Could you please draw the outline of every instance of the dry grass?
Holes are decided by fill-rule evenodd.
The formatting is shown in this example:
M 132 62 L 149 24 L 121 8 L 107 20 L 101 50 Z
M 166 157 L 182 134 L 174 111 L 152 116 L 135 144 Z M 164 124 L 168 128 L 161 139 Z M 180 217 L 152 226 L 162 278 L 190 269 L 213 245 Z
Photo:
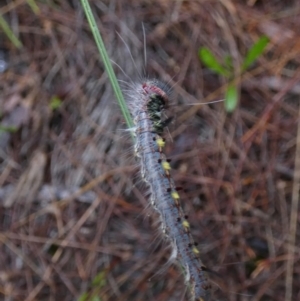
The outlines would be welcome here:
M 94 13 L 112 59 L 125 70 L 127 77 L 116 67 L 118 78 L 136 80 L 143 71 L 143 51 L 142 22 L 147 32 L 147 74 L 170 82 L 175 91 L 171 113 L 177 117 L 171 126 L 167 154 L 172 160 L 173 174 L 178 185 L 184 187 L 184 209 L 188 213 L 194 236 L 199 243 L 204 263 L 212 272 L 211 277 L 215 283 L 215 300 L 298 300 L 300 296 L 300 246 L 299 228 L 290 227 L 290 213 L 292 208 L 294 223 L 299 221 L 299 209 L 291 206 L 294 181 L 295 161 L 300 85 L 300 7 L 297 1 L 224 1 L 143 1 L 91 1 Z M 15 127 L 15 133 L 2 132 L 0 138 L 0 202 L 0 300 L 76 300 L 86 291 L 88 300 L 97 295 L 102 300 L 158 300 L 188 300 L 179 270 L 173 266 L 165 266 L 170 252 L 160 239 L 156 217 L 147 206 L 148 202 L 144 186 L 140 185 L 134 160 L 130 158 L 131 142 L 102 66 L 79 1 L 58 1 L 38 2 L 40 13 L 35 15 L 25 1 L 16 1 L 0 8 L 5 18 L 19 36 L 25 48 L 17 52 L 4 35 L 0 33 L 1 53 L 9 65 L 0 75 L 1 126 Z M 197 56 L 198 47 L 207 46 L 220 58 L 230 53 L 237 69 L 246 51 L 264 33 L 272 39 L 267 51 L 253 68 L 240 79 L 240 105 L 233 115 L 226 117 L 222 104 L 191 106 L 187 104 L 222 98 L 222 80 L 201 65 Z M 63 102 L 57 110 L 50 109 L 51 100 L 56 95 Z M 131 49 L 135 62 L 135 67 L 126 48 L 116 32 L 120 34 Z M 298 194 L 294 192 L 294 205 Z

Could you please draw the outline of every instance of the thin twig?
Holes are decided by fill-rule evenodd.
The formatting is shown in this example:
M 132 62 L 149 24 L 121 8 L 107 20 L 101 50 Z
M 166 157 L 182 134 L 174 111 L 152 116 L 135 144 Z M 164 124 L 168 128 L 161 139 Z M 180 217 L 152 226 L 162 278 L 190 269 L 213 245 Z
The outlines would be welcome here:
M 287 247 L 288 251 L 288 255 L 286 271 L 286 281 L 285 285 L 286 289 L 285 294 L 285 301 L 291 301 L 293 293 L 292 288 L 293 290 L 293 269 L 294 265 L 295 245 L 297 228 L 298 206 L 299 200 L 300 178 L 300 105 L 299 107 L 297 137 L 296 146 L 295 163 L 294 178 L 293 183 L 292 200 L 290 218 L 290 228 Z

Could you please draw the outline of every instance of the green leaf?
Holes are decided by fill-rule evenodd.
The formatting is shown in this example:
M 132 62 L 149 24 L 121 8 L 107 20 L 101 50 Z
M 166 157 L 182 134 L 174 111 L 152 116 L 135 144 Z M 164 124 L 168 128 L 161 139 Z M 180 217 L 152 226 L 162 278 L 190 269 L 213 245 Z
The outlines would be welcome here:
M 242 70 L 244 71 L 250 67 L 254 62 L 264 51 L 270 40 L 269 39 L 267 36 L 262 36 L 248 51 L 242 65 Z
M 228 54 L 224 57 L 224 61 L 226 69 L 232 71 L 232 73 L 234 68 L 233 67 L 232 57 Z
M 13 126 L 4 126 L 0 124 L 0 133 L 2 132 L 15 133 L 18 129 L 17 127 Z
M 62 101 L 58 96 L 54 95 L 54 97 L 53 95 L 50 101 L 50 107 L 52 110 L 56 110 L 56 109 L 60 108 L 60 107 L 62 103 Z
M 92 282 L 92 284 L 95 288 L 96 285 L 99 289 L 100 288 L 106 285 L 106 272 L 104 271 L 102 271 L 98 273 L 94 278 Z
M 101 301 L 100 297 L 97 296 L 93 296 L 91 300 L 92 301 Z
M 198 53 L 199 57 L 201 60 L 207 67 L 215 72 L 220 75 L 227 77 L 230 75 L 228 71 L 220 64 L 214 55 L 208 48 L 204 47 L 201 47 Z
M 86 292 L 84 293 L 79 297 L 77 301 L 86 301 L 88 297 L 88 293 Z
M 236 109 L 238 101 L 238 92 L 236 86 L 230 83 L 226 91 L 225 96 L 225 108 L 226 112 L 230 113 L 234 111 Z

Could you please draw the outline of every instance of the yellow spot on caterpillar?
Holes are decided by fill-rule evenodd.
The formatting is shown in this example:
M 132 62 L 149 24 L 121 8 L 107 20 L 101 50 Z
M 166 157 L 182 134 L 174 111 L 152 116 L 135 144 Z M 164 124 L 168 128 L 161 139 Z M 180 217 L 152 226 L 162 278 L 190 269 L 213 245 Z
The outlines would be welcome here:
M 182 222 L 182 224 L 186 231 L 187 230 L 188 230 L 190 226 L 188 222 L 185 220 Z
M 192 248 L 193 253 L 197 255 L 200 254 L 200 251 L 195 247 Z
M 159 148 L 159 151 L 162 151 L 162 149 L 165 145 L 165 141 L 161 138 L 160 137 L 156 139 L 156 142 Z
M 176 206 L 179 206 L 179 201 L 180 197 L 177 191 L 175 190 L 171 192 L 171 195 L 175 202 Z
M 177 191 L 173 191 L 171 194 L 172 198 L 175 200 L 179 200 L 180 199 L 179 195 Z
M 169 174 L 169 170 L 170 172 L 171 168 L 170 164 L 166 161 L 164 161 L 163 163 L 162 161 L 162 166 L 165 171 L 168 176 Z

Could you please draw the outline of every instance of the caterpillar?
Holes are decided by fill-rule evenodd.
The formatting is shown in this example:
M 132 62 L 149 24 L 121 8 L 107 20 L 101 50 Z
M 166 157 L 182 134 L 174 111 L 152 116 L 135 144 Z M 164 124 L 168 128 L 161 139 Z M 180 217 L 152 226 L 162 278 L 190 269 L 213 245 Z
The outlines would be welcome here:
M 194 241 L 190 232 L 190 226 L 180 204 L 180 196 L 171 175 L 171 168 L 169 162 L 163 152 L 165 141 L 163 135 L 168 119 L 163 121 L 163 113 L 170 101 L 169 99 L 170 91 L 166 85 L 156 80 L 145 80 L 144 82 L 133 85 L 132 89 L 128 96 L 128 105 L 135 125 L 132 130 L 135 137 L 135 152 L 140 161 L 142 178 L 149 186 L 151 195 L 150 200 L 152 205 L 159 214 L 161 219 L 162 231 L 172 246 L 174 255 L 184 270 L 186 283 L 190 289 L 192 300 L 205 301 L 211 299 L 211 286 L 208 280 L 205 268 L 199 256 L 200 253 Z

